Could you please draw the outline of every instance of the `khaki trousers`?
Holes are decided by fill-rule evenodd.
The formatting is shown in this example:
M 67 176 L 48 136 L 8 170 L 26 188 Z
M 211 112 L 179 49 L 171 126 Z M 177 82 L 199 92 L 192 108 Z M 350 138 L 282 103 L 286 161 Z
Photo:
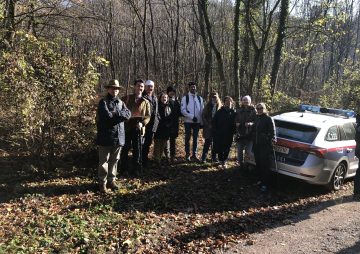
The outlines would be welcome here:
M 100 146 L 98 147 L 99 155 L 99 161 L 98 172 L 99 184 L 106 184 L 106 182 L 110 182 L 115 181 L 117 173 L 117 164 L 120 157 L 121 150 L 122 146 L 111 147 L 113 146 Z
M 160 163 L 162 155 L 163 154 L 165 149 L 167 145 L 167 139 L 155 139 L 154 142 L 154 160 L 158 163 Z M 169 158 L 169 155 L 167 150 L 166 154 L 166 158 Z

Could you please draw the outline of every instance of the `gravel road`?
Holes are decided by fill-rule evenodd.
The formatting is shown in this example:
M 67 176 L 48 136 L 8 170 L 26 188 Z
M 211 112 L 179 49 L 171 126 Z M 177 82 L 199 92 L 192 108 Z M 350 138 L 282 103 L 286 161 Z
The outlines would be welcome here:
M 353 201 L 351 196 L 348 197 L 329 201 L 318 205 L 309 209 L 290 220 L 286 220 L 279 225 L 260 233 L 251 234 L 250 239 L 245 240 L 223 253 L 261 254 L 283 254 L 318 253 L 325 254 L 330 253 L 345 254 L 356 254 L 360 253 L 360 202 Z

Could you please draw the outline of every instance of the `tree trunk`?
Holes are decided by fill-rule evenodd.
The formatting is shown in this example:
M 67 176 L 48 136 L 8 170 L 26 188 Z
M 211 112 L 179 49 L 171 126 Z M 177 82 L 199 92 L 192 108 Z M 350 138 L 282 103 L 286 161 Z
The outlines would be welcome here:
M 223 95 L 227 94 L 226 87 L 226 80 L 224 72 L 223 62 L 221 54 L 217 48 L 213 39 L 211 30 L 211 26 L 207 11 L 207 0 L 198 0 L 198 3 L 200 7 L 201 13 L 199 13 L 199 15 L 203 15 L 206 29 L 210 44 L 211 47 L 214 52 L 215 56 L 217 60 L 217 69 L 220 80 L 220 85 L 221 91 L 218 91 Z
M 233 79 L 235 91 L 235 98 L 236 104 L 240 103 L 241 98 L 241 94 L 239 76 L 240 72 L 239 67 L 239 59 L 240 61 L 239 54 L 239 50 L 240 30 L 240 6 L 241 0 L 236 0 L 234 15 L 234 49 L 233 70 Z
M 206 30 L 204 22 L 204 16 L 202 15 L 202 11 L 200 6 L 198 3 L 198 10 L 199 14 L 197 17 L 200 29 L 200 34 L 202 38 L 202 42 L 204 50 L 205 55 L 204 78 L 204 94 L 207 95 L 212 89 L 212 87 L 210 87 L 210 75 L 212 67 L 212 54 L 210 46 L 208 41 L 208 37 L 206 33 Z M 194 12 L 196 15 L 196 11 L 194 7 Z
M 4 12 L 5 14 L 4 21 L 4 25 L 5 31 L 4 40 L 1 44 L 1 48 L 8 47 L 12 45 L 14 36 L 15 34 L 15 12 L 16 0 L 6 0 L 5 3 L 5 8 Z
M 272 69 L 271 74 L 270 84 L 270 88 L 271 96 L 273 96 L 275 92 L 276 87 L 277 77 L 281 61 L 282 47 L 283 49 L 284 42 L 286 35 L 286 22 L 288 15 L 289 4 L 289 0 L 281 0 L 279 23 L 277 33 L 277 38 L 275 47 L 274 52 L 274 57 Z

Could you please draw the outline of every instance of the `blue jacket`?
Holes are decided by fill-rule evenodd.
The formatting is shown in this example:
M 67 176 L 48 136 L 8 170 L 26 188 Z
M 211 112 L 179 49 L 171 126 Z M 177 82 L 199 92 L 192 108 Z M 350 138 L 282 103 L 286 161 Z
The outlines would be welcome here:
M 97 112 L 97 144 L 101 146 L 123 146 L 125 142 L 125 138 L 124 121 L 130 119 L 131 115 L 130 111 L 122 101 L 118 97 L 113 97 L 108 93 L 107 96 L 99 101 Z

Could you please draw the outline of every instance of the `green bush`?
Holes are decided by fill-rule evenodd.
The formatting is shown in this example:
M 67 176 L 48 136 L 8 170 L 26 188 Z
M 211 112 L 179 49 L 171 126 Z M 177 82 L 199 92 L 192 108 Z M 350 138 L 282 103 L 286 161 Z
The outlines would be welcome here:
M 0 52 L 0 102 L 4 114 L 10 117 L 9 123 L 13 129 L 12 139 L 34 155 L 41 156 L 50 156 L 59 155 L 66 151 L 71 151 L 77 149 L 86 149 L 92 145 L 94 134 L 94 119 L 96 91 L 99 75 L 92 63 L 97 60 L 96 56 L 84 56 L 82 60 L 71 59 L 61 54 L 57 44 L 39 40 L 32 35 L 17 31 L 13 48 Z

